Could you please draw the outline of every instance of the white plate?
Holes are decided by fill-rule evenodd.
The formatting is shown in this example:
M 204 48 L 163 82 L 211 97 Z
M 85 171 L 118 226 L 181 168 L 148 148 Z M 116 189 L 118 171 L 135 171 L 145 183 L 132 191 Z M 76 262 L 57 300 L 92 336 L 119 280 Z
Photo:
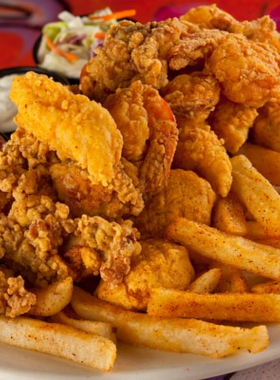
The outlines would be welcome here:
M 113 371 L 109 373 L 104 373 L 54 357 L 1 344 L 0 345 L 0 380 L 81 380 L 86 379 L 101 380 L 168 380 L 172 379 L 177 380 L 198 380 L 247 368 L 273 360 L 280 357 L 280 324 L 269 325 L 269 330 L 271 343 L 268 349 L 258 354 L 250 354 L 245 352 L 222 359 L 215 359 L 199 356 L 187 354 L 178 354 L 146 349 L 141 349 L 122 344 L 118 347 L 118 358 L 115 364 Z

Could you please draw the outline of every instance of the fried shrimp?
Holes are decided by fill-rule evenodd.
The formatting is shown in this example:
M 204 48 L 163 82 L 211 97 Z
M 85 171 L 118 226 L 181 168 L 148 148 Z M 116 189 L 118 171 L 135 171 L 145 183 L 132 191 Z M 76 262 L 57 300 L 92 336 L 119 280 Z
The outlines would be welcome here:
M 212 131 L 210 126 L 204 123 L 198 123 L 193 119 L 182 119 L 179 124 L 179 141 L 174 160 L 174 167 L 194 171 L 210 182 L 214 191 L 224 197 L 227 196 L 231 186 L 232 180 L 232 168 L 229 157 L 223 145 L 223 141 L 218 139 L 217 135 Z
M 210 113 L 218 103 L 220 98 L 220 88 L 217 81 L 213 76 L 198 72 L 194 72 L 189 75 L 186 74 L 178 75 L 163 88 L 161 92 L 171 108 L 175 116 L 184 117 L 190 117 L 195 118 L 197 122 L 203 121 L 207 119 Z
M 139 167 L 139 180 L 143 193 L 154 193 L 160 190 L 169 174 L 170 169 L 177 143 L 178 136 L 178 132 L 174 116 L 168 103 L 159 95 L 158 91 L 147 85 L 143 85 L 139 80 L 131 84 L 128 88 L 122 89 L 118 89 L 115 94 L 108 97 L 104 105 L 110 112 L 123 136 L 124 143 L 123 154 L 125 158 Z
M 222 92 L 230 101 L 238 103 L 244 103 L 248 106 L 257 108 L 261 107 L 274 96 L 279 93 L 280 77 L 280 70 L 278 62 L 278 56 L 275 50 L 264 44 L 252 42 L 239 35 L 228 35 L 226 39 L 218 46 L 214 49 L 213 53 L 206 64 L 206 70 L 214 75 L 221 85 Z

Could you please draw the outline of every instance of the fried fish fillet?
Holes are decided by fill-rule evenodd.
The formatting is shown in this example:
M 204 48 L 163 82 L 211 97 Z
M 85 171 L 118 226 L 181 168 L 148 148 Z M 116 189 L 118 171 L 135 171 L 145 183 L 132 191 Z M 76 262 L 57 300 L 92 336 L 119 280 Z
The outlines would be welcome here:
M 101 183 L 106 186 L 111 181 L 115 174 L 115 169 L 120 160 L 123 143 L 121 134 L 118 130 L 114 121 L 107 110 L 97 103 L 82 95 L 75 95 L 69 89 L 47 77 L 29 71 L 26 75 L 15 78 L 12 86 L 11 97 L 18 107 L 18 114 L 15 119 L 17 124 L 36 136 L 39 140 L 48 144 L 51 150 L 55 150 L 61 160 L 71 159 L 78 162 L 82 169 L 87 169 L 94 184 Z

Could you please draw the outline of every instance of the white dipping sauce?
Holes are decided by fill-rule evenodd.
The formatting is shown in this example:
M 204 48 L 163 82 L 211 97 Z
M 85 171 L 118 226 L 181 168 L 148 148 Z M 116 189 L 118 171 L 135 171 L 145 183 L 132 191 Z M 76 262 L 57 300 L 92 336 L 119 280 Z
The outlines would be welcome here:
M 0 132 L 10 132 L 14 131 L 17 127 L 13 120 L 14 117 L 17 113 L 17 108 L 15 104 L 10 100 L 10 93 L 12 82 L 14 77 L 18 76 L 18 74 L 8 75 L 0 78 Z

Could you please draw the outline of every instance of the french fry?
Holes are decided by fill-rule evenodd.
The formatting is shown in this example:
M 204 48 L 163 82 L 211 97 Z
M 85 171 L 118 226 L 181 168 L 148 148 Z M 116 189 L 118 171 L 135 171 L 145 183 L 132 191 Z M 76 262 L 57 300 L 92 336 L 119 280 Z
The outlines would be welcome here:
M 75 319 L 68 316 L 64 311 L 60 311 L 60 312 L 56 314 L 51 317 L 51 321 L 55 323 L 59 323 L 65 325 L 90 333 L 106 337 L 116 343 L 116 337 L 110 324 L 98 321 L 94 321 L 79 319 Z
M 162 288 L 154 288 L 151 293 L 147 311 L 149 315 L 157 317 L 170 318 L 194 318 L 212 320 L 250 322 L 280 322 L 280 295 L 273 294 L 229 293 L 201 294 Z
M 257 243 L 241 237 L 228 235 L 214 228 L 182 218 L 178 218 L 174 223 L 167 228 L 167 237 L 185 246 L 191 250 L 196 251 L 205 256 L 212 259 L 243 270 L 276 280 L 280 280 L 280 249 Z
M 32 289 L 32 293 L 36 295 L 36 303 L 29 312 L 30 315 L 38 316 L 42 316 L 44 317 L 53 315 L 57 313 L 63 309 L 69 304 L 72 297 L 73 289 L 73 280 L 70 276 L 62 280 L 54 283 L 44 288 L 38 288 Z
M 111 324 L 117 328 L 117 338 L 122 341 L 140 346 L 178 352 L 186 352 L 211 356 L 214 357 L 223 357 L 235 353 L 240 349 L 244 349 L 256 353 L 266 348 L 268 344 L 268 336 L 266 326 L 260 326 L 249 329 L 217 325 L 210 323 L 193 319 L 166 319 L 151 317 L 146 314 L 132 312 L 110 304 L 100 300 L 92 296 L 79 288 L 74 288 L 73 297 L 71 303 L 73 308 L 78 315 L 83 318 L 103 321 Z
M 280 282 L 276 281 L 267 281 L 269 282 L 261 283 L 257 284 L 252 287 L 251 290 L 254 293 L 263 294 L 267 293 L 271 293 L 280 294 Z
M 256 240 L 258 243 L 269 246 L 274 247 L 278 249 L 280 249 L 280 237 L 278 238 L 274 237 L 276 238 L 264 238 Z
M 19 347 L 53 355 L 71 360 L 81 364 L 84 364 L 103 371 L 107 371 L 112 369 L 116 356 L 116 346 L 112 341 L 107 338 L 95 335 L 78 330 L 71 327 L 53 323 L 49 323 L 29 318 L 20 317 L 12 319 L 0 316 L 0 342 Z
M 254 241 L 268 238 L 268 236 L 264 228 L 258 222 L 254 221 L 247 221 L 247 232 L 245 237 L 251 240 L 255 240 Z
M 219 198 L 215 204 L 213 211 L 212 222 L 212 226 L 224 232 L 235 235 L 243 236 L 247 233 L 247 229 L 245 213 L 244 207 L 238 199 L 235 194 L 231 193 L 225 198 Z
M 233 181 L 232 184 L 232 190 L 245 205 L 254 217 L 256 221 L 260 223 L 264 228 L 268 235 L 273 236 L 280 236 L 280 196 L 267 179 L 260 174 L 252 165 L 250 161 L 243 155 L 233 157 L 231 160 Z
M 196 280 L 191 283 L 187 290 L 187 291 L 197 293 L 212 293 L 216 288 L 221 278 L 222 274 L 222 270 L 219 268 L 213 268 L 199 276 Z
M 239 293 L 250 292 L 250 288 L 248 284 L 241 271 L 238 269 L 217 262 L 213 262 L 211 266 L 215 268 L 220 269 L 222 274 L 217 288 L 218 292 L 225 293 L 227 292 L 232 293 Z
M 240 148 L 238 153 L 246 156 L 251 162 L 254 167 L 273 185 L 280 186 L 280 153 L 254 144 L 246 143 Z

